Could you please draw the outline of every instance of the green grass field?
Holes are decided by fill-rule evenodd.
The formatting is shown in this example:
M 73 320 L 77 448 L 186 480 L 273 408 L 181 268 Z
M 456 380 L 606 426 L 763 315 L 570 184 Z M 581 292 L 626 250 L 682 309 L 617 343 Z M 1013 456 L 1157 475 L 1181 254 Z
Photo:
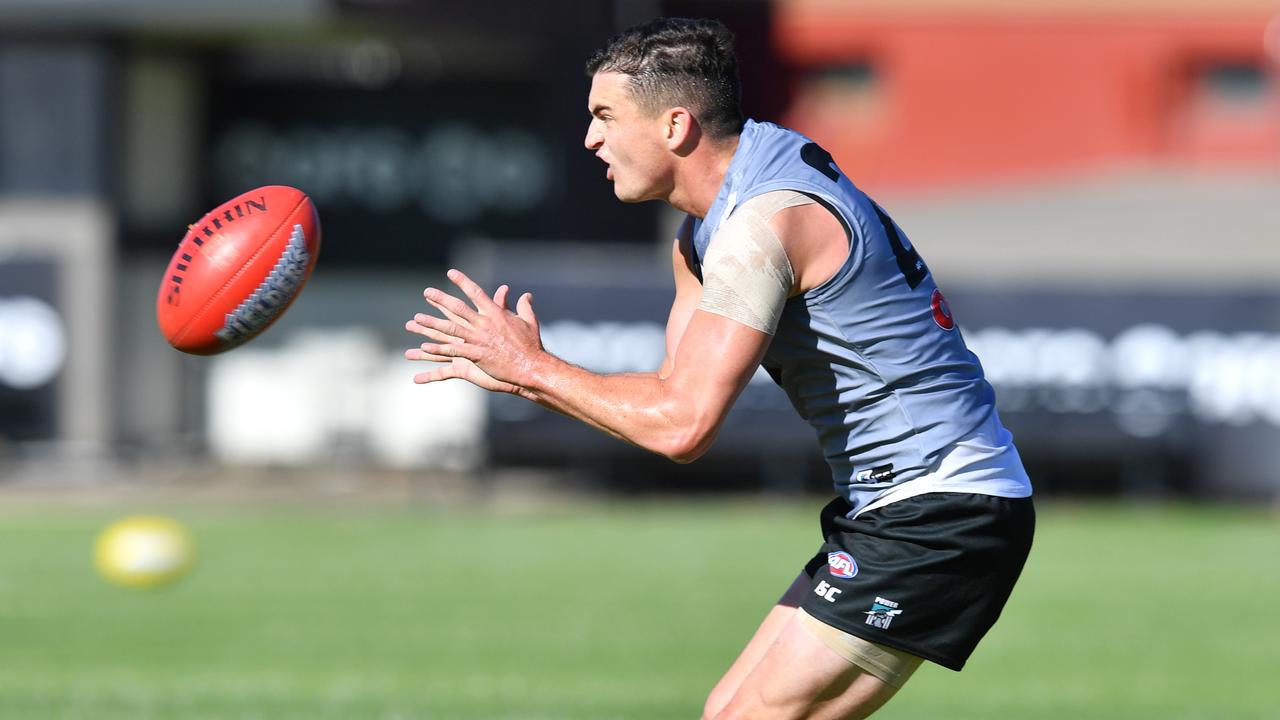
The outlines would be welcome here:
M 817 500 L 782 504 L 743 502 L 588 503 L 522 513 L 406 505 L 296 506 L 249 509 L 235 505 L 9 502 L 0 515 L 0 718 L 203 718 L 696 719 L 705 694 L 816 543 Z M 1141 720 L 1276 718 L 1280 695 L 1273 673 L 1280 669 L 1280 520 L 1273 513 L 1237 508 L 1083 506 L 1042 503 L 1036 548 L 1005 615 L 961 674 L 927 665 L 877 717 L 904 719 L 1048 718 Z M 165 511 L 188 524 L 200 545 L 199 566 L 179 585 L 157 591 L 125 590 L 104 584 L 91 569 L 91 547 L 97 531 L 121 514 Z

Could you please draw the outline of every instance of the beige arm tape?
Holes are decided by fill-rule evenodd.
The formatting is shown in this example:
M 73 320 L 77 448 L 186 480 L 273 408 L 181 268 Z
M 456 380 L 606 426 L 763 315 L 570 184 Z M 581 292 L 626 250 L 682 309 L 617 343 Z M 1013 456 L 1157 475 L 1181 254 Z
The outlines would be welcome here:
M 919 657 L 898 649 L 872 642 L 830 626 L 808 614 L 803 608 L 798 608 L 798 617 L 801 624 L 824 644 L 846 660 L 893 687 L 900 689 L 924 660 Z
M 810 198 L 796 191 L 776 191 L 757 196 L 735 209 L 712 238 L 702 265 L 703 293 L 698 308 L 736 321 L 770 335 L 774 334 L 794 281 L 793 269 L 780 240 L 769 224 L 770 217 L 782 209 L 815 202 Z

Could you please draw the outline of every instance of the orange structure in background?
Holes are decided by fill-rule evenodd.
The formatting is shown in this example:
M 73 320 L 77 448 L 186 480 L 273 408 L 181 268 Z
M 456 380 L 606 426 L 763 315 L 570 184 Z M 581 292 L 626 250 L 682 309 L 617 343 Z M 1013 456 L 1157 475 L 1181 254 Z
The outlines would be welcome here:
M 1280 166 L 1280 77 L 1275 51 L 1280 44 L 1280 3 L 1275 0 L 1040 0 L 1031 4 L 987 0 L 781 0 L 775 4 L 774 43 L 779 55 L 800 77 L 785 122 L 822 142 L 856 181 L 873 190 L 914 191 L 1092 173 L 1115 166 L 1150 165 L 1239 170 Z

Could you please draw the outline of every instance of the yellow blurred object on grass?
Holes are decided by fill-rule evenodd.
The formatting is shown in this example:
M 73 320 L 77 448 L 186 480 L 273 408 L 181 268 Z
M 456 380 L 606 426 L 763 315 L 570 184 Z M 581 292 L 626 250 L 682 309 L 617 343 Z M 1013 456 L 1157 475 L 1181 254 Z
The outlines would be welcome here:
M 98 572 L 111 583 L 127 587 L 156 587 L 171 584 L 188 573 L 194 561 L 194 544 L 188 531 L 178 521 L 162 516 L 130 516 L 111 524 L 98 536 L 95 546 L 94 560 Z

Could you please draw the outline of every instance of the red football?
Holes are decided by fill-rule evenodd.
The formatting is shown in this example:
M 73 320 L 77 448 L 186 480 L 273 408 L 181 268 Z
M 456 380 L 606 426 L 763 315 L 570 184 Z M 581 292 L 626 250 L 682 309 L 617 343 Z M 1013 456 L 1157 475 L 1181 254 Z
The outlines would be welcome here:
M 320 249 L 321 231 L 317 213 L 306 193 L 288 186 L 265 186 L 237 196 L 208 213 L 188 230 L 170 262 L 157 296 L 157 321 L 164 336 L 172 346 L 184 352 L 207 356 L 229 350 L 255 337 L 279 318 L 300 292 L 312 272 Z

